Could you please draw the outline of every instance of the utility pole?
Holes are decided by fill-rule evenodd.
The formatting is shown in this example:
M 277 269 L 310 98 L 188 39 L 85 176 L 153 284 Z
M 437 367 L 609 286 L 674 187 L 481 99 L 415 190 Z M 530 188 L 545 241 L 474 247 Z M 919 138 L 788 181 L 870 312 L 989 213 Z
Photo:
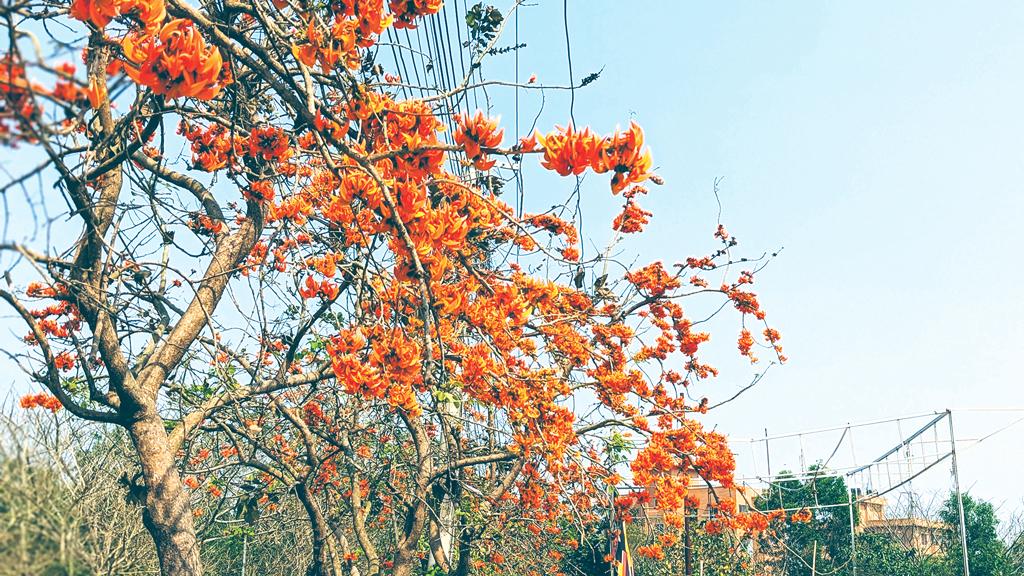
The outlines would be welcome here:
M 812 564 L 811 568 L 812 568 L 811 576 L 817 576 L 816 566 L 817 550 L 817 540 L 815 540 L 813 544 L 812 560 Z
M 954 429 L 952 415 L 952 411 L 948 408 L 946 411 L 949 425 L 952 462 L 952 471 L 957 502 L 959 518 L 959 528 L 961 543 L 963 566 L 963 576 L 970 576 L 967 539 L 962 495 L 960 487 Z
M 245 576 L 246 572 L 247 558 L 247 538 L 248 534 L 246 531 L 243 535 L 243 546 L 242 550 L 241 571 L 241 576 Z
M 692 576 L 692 556 L 691 541 L 690 516 L 684 504 L 684 546 L 685 550 L 684 563 L 684 572 L 685 576 Z
M 857 576 L 857 556 L 855 534 L 855 511 L 852 494 L 853 488 L 848 486 L 847 492 L 849 517 L 849 523 L 851 532 L 850 536 L 851 540 L 851 550 L 852 576 Z

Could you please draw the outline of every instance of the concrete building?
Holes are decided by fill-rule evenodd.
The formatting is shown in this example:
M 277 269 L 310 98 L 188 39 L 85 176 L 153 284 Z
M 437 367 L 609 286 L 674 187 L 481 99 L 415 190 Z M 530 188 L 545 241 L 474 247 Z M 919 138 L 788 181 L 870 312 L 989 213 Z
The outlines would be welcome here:
M 731 503 L 731 513 L 744 513 L 753 509 L 756 498 L 760 495 L 760 491 L 752 487 L 738 486 L 727 488 L 716 482 L 709 483 L 698 475 L 691 473 L 687 497 L 696 501 L 696 506 L 692 509 L 682 509 L 677 512 L 686 514 L 691 520 L 695 518 L 699 524 L 714 516 L 724 503 Z M 647 520 L 656 524 L 662 521 L 663 512 L 658 509 L 654 501 L 643 508 L 642 513 Z
M 938 521 L 913 517 L 888 517 L 886 513 L 887 503 L 884 497 L 876 497 L 857 502 L 858 518 L 857 533 L 883 533 L 892 536 L 906 548 L 911 549 L 922 555 L 934 555 L 940 553 L 943 542 L 948 538 L 952 529 L 949 525 Z

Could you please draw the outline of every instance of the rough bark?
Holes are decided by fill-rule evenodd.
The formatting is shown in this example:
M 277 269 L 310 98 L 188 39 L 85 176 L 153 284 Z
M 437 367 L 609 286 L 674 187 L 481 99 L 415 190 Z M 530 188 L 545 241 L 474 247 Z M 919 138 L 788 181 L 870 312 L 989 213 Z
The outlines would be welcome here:
M 141 463 L 146 490 L 143 520 L 152 537 L 155 544 L 163 576 L 201 576 L 200 548 L 195 531 L 189 497 L 183 486 L 168 440 L 163 421 L 159 416 L 154 413 L 139 417 L 127 428 Z
M 342 576 L 342 571 L 339 557 L 332 533 L 316 501 L 312 498 L 308 488 L 305 483 L 300 483 L 295 486 L 295 493 L 309 516 L 313 539 L 313 551 L 311 563 L 307 572 L 307 576 Z

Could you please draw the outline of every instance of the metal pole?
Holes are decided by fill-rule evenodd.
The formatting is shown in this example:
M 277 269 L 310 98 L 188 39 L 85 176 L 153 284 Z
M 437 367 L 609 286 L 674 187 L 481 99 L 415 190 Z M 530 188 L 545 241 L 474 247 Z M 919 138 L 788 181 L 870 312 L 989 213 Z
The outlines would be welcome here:
M 813 576 L 817 576 L 816 565 L 816 558 L 817 542 L 815 539 L 812 555 L 812 567 L 811 565 L 812 570 L 811 575 Z
M 848 487 L 847 491 L 851 536 L 850 534 L 851 544 L 852 576 L 857 576 L 857 556 L 855 538 L 855 526 L 854 509 L 852 495 L 852 488 Z
M 967 539 L 962 495 L 960 487 L 953 422 L 951 410 L 946 409 L 949 425 L 952 462 L 952 470 L 959 517 L 959 528 L 961 543 L 963 563 L 963 576 L 970 576 Z
M 691 523 L 689 519 L 689 514 L 684 504 L 684 547 L 685 551 L 684 558 L 684 572 L 685 576 L 692 576 L 692 559 L 691 536 Z
M 609 569 L 610 576 L 615 576 L 617 560 L 616 554 L 617 550 L 618 539 L 624 537 L 624 534 L 621 534 L 616 538 L 612 536 L 613 531 L 617 529 L 615 522 L 615 492 L 617 492 L 617 488 L 613 486 L 609 486 L 609 496 L 610 500 L 609 511 L 610 512 L 608 529 L 610 554 L 611 558 Z

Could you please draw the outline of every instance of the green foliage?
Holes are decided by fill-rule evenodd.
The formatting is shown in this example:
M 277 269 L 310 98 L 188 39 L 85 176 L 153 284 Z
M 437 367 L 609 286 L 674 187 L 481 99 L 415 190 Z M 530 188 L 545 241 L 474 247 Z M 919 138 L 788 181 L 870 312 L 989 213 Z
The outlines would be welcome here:
M 825 470 L 815 465 L 810 471 L 821 471 L 823 475 L 802 481 L 795 479 L 783 480 L 774 485 L 755 502 L 759 510 L 808 508 L 812 511 L 811 521 L 804 523 L 788 523 L 779 531 L 778 540 L 767 542 L 773 556 L 784 558 L 782 573 L 788 576 L 810 575 L 812 563 L 820 573 L 842 573 L 850 563 L 851 553 L 850 522 L 850 508 L 841 505 L 848 503 L 849 495 L 847 486 L 843 478 L 824 475 Z M 826 508 L 814 508 L 820 506 L 833 506 Z M 854 509 L 854 521 L 858 520 Z
M 943 573 L 942 559 L 917 555 L 914 550 L 909 550 L 900 543 L 890 534 L 866 532 L 857 535 L 857 576 L 883 576 L 894 575 L 917 576 L 938 576 Z
M 997 534 L 998 519 L 991 503 L 976 500 L 965 493 L 962 498 L 968 549 L 969 568 L 971 576 L 1006 576 L 1020 572 L 1012 572 L 1006 545 Z M 949 573 L 954 576 L 963 576 L 962 551 L 958 530 L 953 530 L 946 545 L 946 563 Z M 955 494 L 951 494 L 939 514 L 941 520 L 951 526 L 957 527 L 959 523 L 958 505 Z
M 694 521 L 690 531 L 691 561 L 691 573 L 709 576 L 754 576 L 753 547 L 749 538 L 741 538 L 728 531 L 710 534 Z M 685 573 L 686 559 L 686 543 L 685 534 L 680 534 L 680 540 L 671 546 L 663 547 L 665 558 L 660 560 L 635 557 L 636 565 L 636 576 L 676 576 Z M 635 534 L 631 533 L 631 540 L 634 550 L 637 546 L 654 543 L 643 530 L 637 530 Z
M 477 3 L 468 10 L 465 17 L 466 23 L 472 40 L 478 44 L 478 48 L 491 42 L 495 37 L 503 21 L 502 12 L 493 6 L 486 5 L 483 3 Z
M 562 572 L 569 576 L 586 576 L 606 574 L 609 572 L 609 565 L 605 558 L 609 551 L 608 524 L 606 521 L 590 527 L 582 537 L 576 527 L 569 527 L 576 535 L 576 541 L 582 540 L 581 544 L 574 549 L 565 550 L 560 566 Z
M 842 478 L 824 476 L 801 481 L 794 479 L 781 481 L 757 500 L 756 506 L 762 509 L 811 507 L 813 514 L 809 523 L 786 523 L 778 530 L 777 540 L 763 539 L 762 546 L 778 564 L 775 573 L 791 576 L 809 576 L 814 563 L 818 572 L 846 576 L 852 575 L 849 508 L 841 504 L 847 503 L 847 486 Z M 856 535 L 857 576 L 962 576 L 962 554 L 957 530 L 950 530 L 942 546 L 941 554 L 934 557 L 923 555 L 898 540 L 896 536 L 884 532 L 862 531 Z M 991 504 L 964 495 L 964 508 L 967 531 L 971 576 L 1008 576 L 1022 572 L 1013 568 L 1006 545 L 997 534 L 998 519 Z M 959 521 L 956 499 L 951 494 L 940 513 L 939 520 L 955 528 Z M 838 506 L 814 509 L 815 504 Z

